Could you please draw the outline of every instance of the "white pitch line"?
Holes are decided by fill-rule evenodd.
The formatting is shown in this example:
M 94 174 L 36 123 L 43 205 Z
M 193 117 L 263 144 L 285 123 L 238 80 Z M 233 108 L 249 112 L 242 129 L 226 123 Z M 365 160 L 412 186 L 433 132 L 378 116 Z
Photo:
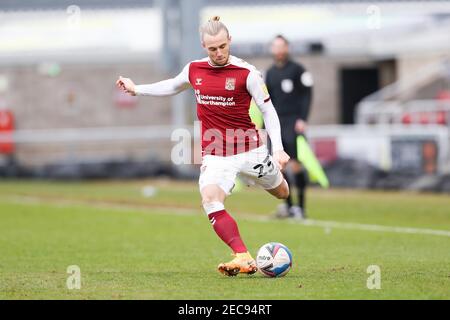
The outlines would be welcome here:
M 349 222 L 344 222 L 321 220 L 308 219 L 304 220 L 276 220 L 267 216 L 261 216 L 249 213 L 242 213 L 239 217 L 250 220 L 264 223 L 277 221 L 276 222 L 285 221 L 292 224 L 297 224 L 302 226 L 315 227 L 319 227 L 327 229 L 338 229 L 357 230 L 379 232 L 387 232 L 409 234 L 418 234 L 439 236 L 450 237 L 450 231 L 446 230 L 419 228 L 393 226 L 389 226 L 370 224 L 364 224 Z M 49 201 L 38 197 L 30 196 L 14 196 L 9 198 L 8 201 L 24 204 L 43 203 L 57 205 L 64 207 L 75 204 L 84 205 L 106 209 L 125 210 L 136 210 L 142 212 L 148 212 L 150 208 L 125 204 L 108 203 L 107 201 L 102 202 L 59 199 L 58 201 Z M 163 214 L 172 215 L 187 215 L 196 216 L 202 209 L 169 207 L 163 206 L 151 206 L 152 209 L 167 211 Z
M 303 226 L 308 226 L 326 228 L 335 228 L 340 229 L 361 230 L 365 231 L 386 232 L 401 233 L 410 234 L 420 234 L 440 236 L 450 237 L 450 231 L 433 229 L 417 228 L 407 227 L 389 226 L 369 224 L 364 224 L 349 222 L 344 222 L 321 220 L 307 219 L 305 220 L 287 220 L 289 223 L 302 225 Z M 253 215 L 245 215 L 245 217 L 252 220 L 256 220 L 260 222 L 270 222 L 275 220 L 265 217 L 256 217 Z
M 423 234 L 430 235 L 443 236 L 450 237 L 450 231 L 433 229 L 402 227 L 393 226 L 375 225 L 368 224 L 350 223 L 331 221 L 309 220 L 304 221 L 306 222 L 301 222 L 305 225 L 316 226 L 328 228 L 335 228 L 348 229 L 368 231 L 387 232 L 401 233 L 410 234 Z

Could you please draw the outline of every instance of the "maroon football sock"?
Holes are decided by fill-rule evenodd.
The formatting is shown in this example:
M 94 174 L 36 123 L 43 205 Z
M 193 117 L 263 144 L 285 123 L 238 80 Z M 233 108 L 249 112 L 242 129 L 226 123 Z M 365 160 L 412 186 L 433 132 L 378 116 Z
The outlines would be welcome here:
M 232 249 L 234 253 L 243 253 L 248 251 L 240 236 L 237 224 L 233 218 L 224 210 L 219 210 L 221 211 L 214 212 L 208 215 L 210 221 L 215 231 L 220 238 Z

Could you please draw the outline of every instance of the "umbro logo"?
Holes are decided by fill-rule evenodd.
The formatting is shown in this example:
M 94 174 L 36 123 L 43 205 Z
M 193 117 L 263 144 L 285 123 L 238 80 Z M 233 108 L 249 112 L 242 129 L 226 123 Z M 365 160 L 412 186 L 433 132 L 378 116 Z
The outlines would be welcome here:
M 200 78 L 196 78 L 196 85 L 202 85 L 202 80 L 204 79 Z

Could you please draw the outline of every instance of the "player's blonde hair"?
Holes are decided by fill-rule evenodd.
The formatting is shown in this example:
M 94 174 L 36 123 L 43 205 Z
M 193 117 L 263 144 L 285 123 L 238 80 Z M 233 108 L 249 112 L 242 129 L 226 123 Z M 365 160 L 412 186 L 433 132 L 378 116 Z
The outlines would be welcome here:
M 227 34 L 227 37 L 229 37 L 229 33 L 228 29 L 225 25 L 224 23 L 220 22 L 220 16 L 213 16 L 205 23 L 201 26 L 199 30 L 200 32 L 200 38 L 203 43 L 203 40 L 204 34 L 212 35 L 213 36 L 217 35 L 220 31 L 225 30 Z

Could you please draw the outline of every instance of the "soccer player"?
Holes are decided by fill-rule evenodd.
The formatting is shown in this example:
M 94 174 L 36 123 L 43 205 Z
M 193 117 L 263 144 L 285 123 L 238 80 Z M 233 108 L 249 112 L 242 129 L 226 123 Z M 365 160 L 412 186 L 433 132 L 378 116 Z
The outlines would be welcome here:
M 146 85 L 135 85 L 131 79 L 120 77 L 115 84 L 131 95 L 170 96 L 189 88 L 193 88 L 197 102 L 197 115 L 201 122 L 202 150 L 202 164 L 200 169 L 199 186 L 203 207 L 216 233 L 232 250 L 235 256 L 234 260 L 218 265 L 218 271 L 225 275 L 234 276 L 239 273 L 252 274 L 257 271 L 256 264 L 240 235 L 236 222 L 224 207 L 224 200 L 231 194 L 237 174 L 250 184 L 257 183 L 278 199 L 286 199 L 289 194 L 289 187 L 281 172 L 290 158 L 284 151 L 281 139 L 281 132 L 279 120 L 266 89 L 260 72 L 253 66 L 230 54 L 231 37 L 227 28 L 218 17 L 213 17 L 200 28 L 201 43 L 207 54 L 206 58 L 188 63 L 181 72 L 174 78 Z M 270 155 L 266 146 L 263 142 L 250 119 L 249 106 L 253 97 L 263 115 L 266 128 L 273 145 L 273 155 Z
M 298 206 L 294 206 L 290 195 L 286 200 L 286 204 L 278 210 L 278 217 L 306 218 L 305 203 L 305 191 L 307 184 L 307 176 L 305 171 L 298 160 L 297 153 L 297 136 L 306 134 L 305 133 L 312 97 L 312 88 L 313 82 L 311 74 L 300 64 L 292 61 L 289 55 L 289 41 L 280 34 L 273 39 L 271 49 L 274 60 L 274 63 L 266 74 L 266 82 L 268 90 L 280 120 L 282 131 L 282 142 L 290 159 L 287 166 L 293 174 L 298 194 Z M 284 175 L 290 186 L 288 175 Z

